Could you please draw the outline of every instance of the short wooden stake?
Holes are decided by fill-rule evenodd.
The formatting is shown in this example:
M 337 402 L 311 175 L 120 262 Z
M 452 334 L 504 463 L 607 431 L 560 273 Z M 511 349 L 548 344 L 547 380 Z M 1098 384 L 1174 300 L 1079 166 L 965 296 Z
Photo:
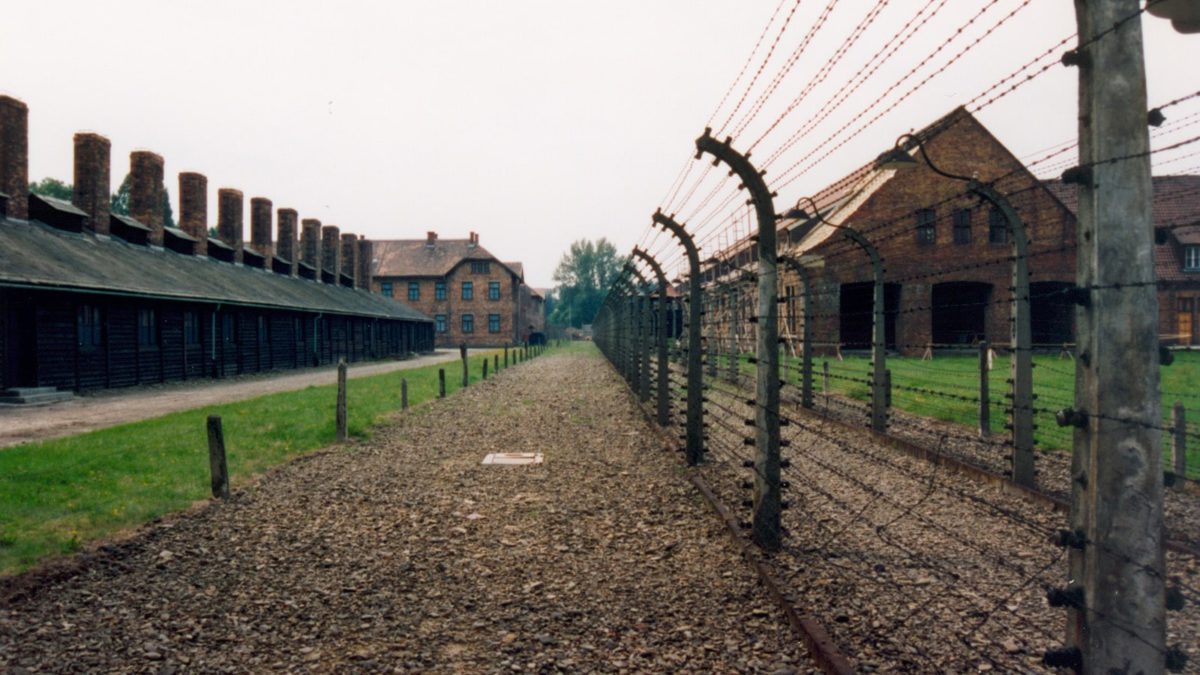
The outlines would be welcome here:
M 408 386 L 406 378 L 402 378 L 401 383 L 401 409 L 405 411 L 408 407 Z
M 348 439 L 347 426 L 347 367 L 345 359 L 339 359 L 337 375 L 337 394 L 336 415 L 337 437 L 337 442 L 344 442 Z
M 229 481 L 225 445 L 223 434 L 222 419 L 219 415 L 210 415 L 207 419 L 207 427 L 211 480 L 211 491 L 214 498 L 228 499 L 230 495 Z
M 1181 402 L 1176 401 L 1173 408 L 1173 445 L 1172 443 L 1174 473 L 1180 480 L 1175 480 L 1175 484 L 1179 489 L 1184 486 L 1183 478 L 1187 478 L 1187 447 L 1186 416 L 1185 409 Z
M 484 357 L 482 364 L 482 379 L 486 381 L 488 374 L 488 364 L 489 366 L 488 360 Z
M 438 372 L 439 384 L 439 398 L 445 398 L 446 394 L 446 386 L 445 369 L 441 367 Z
M 462 384 L 463 388 L 469 387 L 469 364 L 468 359 L 464 356 L 462 359 Z
M 494 353 L 493 358 L 493 372 L 498 373 L 500 368 L 499 363 L 499 355 Z
M 506 345 L 503 351 L 504 351 L 504 368 L 508 369 L 509 365 L 509 349 Z

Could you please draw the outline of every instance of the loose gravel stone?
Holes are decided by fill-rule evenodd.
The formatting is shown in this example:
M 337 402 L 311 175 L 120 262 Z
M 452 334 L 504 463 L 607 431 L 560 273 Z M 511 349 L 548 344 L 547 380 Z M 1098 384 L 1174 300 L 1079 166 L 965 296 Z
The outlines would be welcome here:
M 615 375 L 595 354 L 560 353 L 538 358 L 435 404 L 414 409 L 374 433 L 373 440 L 303 457 L 265 475 L 255 486 L 235 491 L 231 499 L 148 526 L 134 536 L 84 553 L 70 574 L 37 573 L 0 583 L 0 672 L 486 672 L 810 672 L 798 639 L 761 590 L 720 523 L 684 478 L 678 457 L 662 450 Z M 538 466 L 482 466 L 488 452 L 543 452 L 547 461 Z

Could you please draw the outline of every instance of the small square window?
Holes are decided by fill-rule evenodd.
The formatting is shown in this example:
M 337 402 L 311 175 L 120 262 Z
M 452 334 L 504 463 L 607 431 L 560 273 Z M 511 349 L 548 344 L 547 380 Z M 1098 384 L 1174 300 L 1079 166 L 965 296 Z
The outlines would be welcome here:
M 381 294 L 387 297 L 393 297 L 394 290 L 393 289 L 393 282 L 385 281 L 381 283 Z
M 158 327 L 155 309 L 140 309 L 138 315 L 138 341 L 139 347 L 146 348 L 154 348 L 158 347 Z
M 462 300 L 473 300 L 473 282 L 467 281 L 463 281 L 461 288 L 461 294 Z
M 102 324 L 100 308 L 94 305 L 79 305 L 77 312 L 78 337 L 79 346 L 82 351 L 92 351 L 101 346 L 103 337 L 102 330 Z
M 490 261 L 471 261 L 471 270 L 473 274 L 486 274 L 490 273 Z
M 435 316 L 435 326 L 436 332 L 441 333 L 447 332 L 448 326 L 448 317 L 444 314 L 439 314 Z
M 959 209 L 954 212 L 953 219 L 953 231 L 954 243 L 959 245 L 971 243 L 971 212 L 967 209 Z
M 474 318 L 473 314 L 463 314 L 461 318 L 462 330 L 463 333 L 474 333 Z
M 1200 271 L 1200 245 L 1189 245 L 1184 247 L 1184 269 L 1187 271 Z
M 497 281 L 491 281 L 488 285 L 488 296 L 489 300 L 501 300 L 501 284 Z
M 989 221 L 989 243 L 994 244 L 1006 244 L 1008 241 L 1008 223 L 1002 211 L 998 208 L 994 208 L 989 211 L 988 223 Z
M 446 282 L 443 280 L 435 281 L 435 300 L 442 301 L 446 300 L 447 294 Z
M 936 232 L 935 225 L 936 213 L 931 209 L 921 209 L 915 213 L 917 244 L 926 246 L 936 244 Z
M 409 282 L 408 287 L 408 300 L 415 301 L 420 299 L 420 286 L 419 282 Z
M 499 333 L 501 330 L 501 318 L 499 314 L 488 314 L 488 327 L 489 333 Z

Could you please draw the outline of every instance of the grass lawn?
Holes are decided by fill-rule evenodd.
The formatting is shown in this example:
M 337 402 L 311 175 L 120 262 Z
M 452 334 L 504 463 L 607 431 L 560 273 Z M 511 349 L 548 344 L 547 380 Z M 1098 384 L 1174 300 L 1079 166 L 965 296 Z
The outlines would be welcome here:
M 86 542 L 105 537 L 210 497 L 206 421 L 208 414 L 222 415 L 232 486 L 300 454 L 335 443 L 336 374 L 330 373 L 331 384 L 221 405 L 205 407 L 65 438 L 0 449 L 0 576 L 25 570 L 46 557 L 73 552 Z M 461 388 L 462 368 L 457 361 L 348 381 L 348 432 L 355 438 L 369 437 L 372 428 L 400 409 L 400 379 L 408 380 L 410 407 L 437 397 L 438 368 L 445 368 L 448 393 Z M 503 369 L 502 349 L 470 356 L 471 381 L 480 380 L 483 359 L 499 354 Z
M 976 355 L 940 356 L 931 361 L 889 355 L 887 365 L 892 374 L 894 406 L 915 414 L 974 427 L 978 426 L 979 363 Z M 1160 369 L 1164 426 L 1170 427 L 1173 402 L 1180 401 L 1189 410 L 1189 433 L 1200 433 L 1200 352 L 1175 352 L 1174 364 Z M 1034 378 L 1035 408 L 1053 411 L 1072 406 L 1074 401 L 1074 362 L 1050 355 L 1035 356 Z M 819 394 L 822 384 L 822 360 L 829 362 L 831 390 L 857 400 L 869 401 L 868 379 L 870 374 L 869 357 L 852 354 L 840 362 L 834 359 L 814 359 L 814 388 Z M 1009 358 L 998 355 L 989 374 L 990 425 L 993 433 L 1004 437 L 1009 370 Z M 1071 431 L 1056 426 L 1052 413 L 1037 412 L 1035 416 L 1035 440 L 1038 448 L 1063 450 L 1071 447 Z M 1200 439 L 1189 438 L 1188 476 L 1200 477 Z M 799 361 L 788 358 L 786 379 L 790 383 L 799 384 Z M 1170 437 L 1164 433 L 1164 446 L 1169 460 Z

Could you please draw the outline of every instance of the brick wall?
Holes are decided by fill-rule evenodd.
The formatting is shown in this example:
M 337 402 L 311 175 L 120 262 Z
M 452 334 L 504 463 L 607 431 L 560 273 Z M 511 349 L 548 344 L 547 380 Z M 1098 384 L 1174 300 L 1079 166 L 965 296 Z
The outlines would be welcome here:
M 371 290 L 381 294 L 389 283 L 392 289 L 392 297 L 434 318 L 445 316 L 446 331 L 437 333 L 436 346 L 446 348 L 456 347 L 464 343 L 471 347 L 491 347 L 515 343 L 520 339 L 516 322 L 519 305 L 518 299 L 520 284 L 514 275 L 498 261 L 488 261 L 487 273 L 473 271 L 472 261 L 464 260 L 445 276 L 440 278 L 374 277 L 371 281 Z M 489 282 L 499 283 L 500 300 L 488 299 Z M 473 320 L 473 332 L 463 332 L 463 314 L 470 314 Z M 436 296 L 437 281 L 444 281 L 446 290 L 445 300 L 438 300 Z M 499 331 L 489 331 L 489 315 L 499 315 Z M 472 284 L 472 299 L 463 299 L 462 286 L 464 281 Z M 409 283 L 416 283 L 420 293 L 418 299 L 410 299 Z

